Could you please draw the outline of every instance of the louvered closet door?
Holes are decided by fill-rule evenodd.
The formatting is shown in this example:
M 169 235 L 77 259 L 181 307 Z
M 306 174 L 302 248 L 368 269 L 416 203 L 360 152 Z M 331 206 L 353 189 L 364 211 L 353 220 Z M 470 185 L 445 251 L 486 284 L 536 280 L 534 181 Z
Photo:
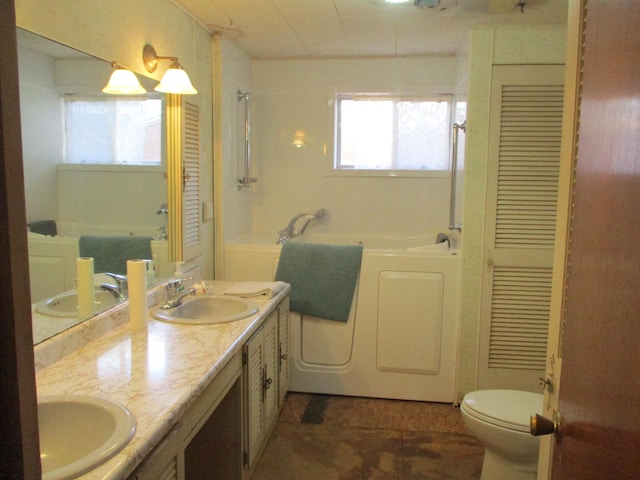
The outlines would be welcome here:
M 516 66 L 494 66 L 492 86 L 485 234 L 485 253 L 483 273 L 478 382 L 478 388 L 509 388 L 535 391 L 538 387 L 537 378 L 543 374 L 545 363 L 550 302 L 561 138 L 564 66 Z
M 200 135 L 200 110 L 197 104 L 190 99 L 183 99 L 183 115 L 184 120 L 183 137 L 183 172 L 184 176 L 183 185 L 183 258 L 186 261 L 201 255 L 201 233 L 200 224 L 201 218 L 200 191 L 200 150 L 201 146 Z
M 169 258 L 170 262 L 191 260 L 201 254 L 200 203 L 200 187 L 201 129 L 199 101 L 198 97 L 167 94 L 166 99 L 167 109 L 166 113 L 167 121 L 167 174 L 168 186 L 167 197 L 169 206 L 168 227 L 170 253 Z
M 262 329 L 260 329 L 244 347 L 244 354 L 246 359 L 245 374 L 245 390 L 247 415 L 246 413 L 247 422 L 245 444 L 245 448 L 248 455 L 245 460 L 249 469 L 252 469 L 256 460 L 260 445 L 264 436 L 266 429 L 266 424 L 263 406 L 264 396 L 264 369 L 265 355 Z

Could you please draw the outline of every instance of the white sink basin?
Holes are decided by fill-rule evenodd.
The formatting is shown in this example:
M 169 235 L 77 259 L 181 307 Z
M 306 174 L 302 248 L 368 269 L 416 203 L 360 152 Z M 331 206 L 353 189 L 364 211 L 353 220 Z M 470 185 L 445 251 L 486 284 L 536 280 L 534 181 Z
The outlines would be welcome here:
M 78 299 L 76 291 L 69 291 L 50 298 L 36 304 L 36 312 L 49 316 L 58 317 L 77 317 L 78 313 Z M 109 292 L 101 290 L 95 290 L 94 294 L 95 312 L 100 312 L 120 302 Z
M 197 296 L 186 298 L 180 306 L 165 310 L 160 307 L 156 307 L 151 311 L 151 315 L 158 320 L 176 323 L 195 324 L 210 324 L 231 322 L 245 318 L 257 312 L 259 307 L 250 301 L 240 298 L 225 296 Z
M 41 397 L 38 401 L 39 434 L 43 480 L 57 480 L 73 478 L 96 467 L 110 458 L 125 447 L 135 432 L 136 422 L 130 411 L 116 402 L 89 396 L 63 395 Z

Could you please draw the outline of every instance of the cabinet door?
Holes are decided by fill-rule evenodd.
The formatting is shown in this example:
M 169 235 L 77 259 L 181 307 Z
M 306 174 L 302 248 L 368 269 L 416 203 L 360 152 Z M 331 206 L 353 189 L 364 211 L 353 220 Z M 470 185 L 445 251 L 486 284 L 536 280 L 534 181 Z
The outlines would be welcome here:
M 263 373 L 264 357 L 263 332 L 261 328 L 244 346 L 246 389 L 246 417 L 247 421 L 246 452 L 246 461 L 250 470 L 256 459 L 265 430 L 265 425 L 263 409 Z
M 183 459 L 180 438 L 175 429 L 166 438 L 149 456 L 144 463 L 131 478 L 131 480 L 184 480 L 184 472 Z
M 279 341 L 278 334 L 278 313 L 276 311 L 268 318 L 263 327 L 264 351 L 264 370 L 263 374 L 264 406 L 265 423 L 268 430 L 277 419 L 278 411 L 278 368 L 279 363 L 278 352 L 278 345 Z
M 279 411 L 280 390 L 279 375 L 281 371 L 280 357 L 282 353 L 281 346 L 282 344 L 279 329 L 282 305 L 272 313 L 260 328 L 244 346 L 245 378 L 245 393 L 246 397 L 245 408 L 246 419 L 245 464 L 248 474 L 252 472 L 259 455 L 266 443 L 268 435 L 276 423 Z M 287 325 L 284 344 L 288 355 L 288 299 L 282 304 L 286 313 L 284 320 Z
M 279 352 L 279 356 L 278 363 L 279 367 L 278 382 L 278 404 L 281 409 L 283 406 L 289 383 L 289 303 L 288 298 L 283 301 L 278 310 L 278 314 Z

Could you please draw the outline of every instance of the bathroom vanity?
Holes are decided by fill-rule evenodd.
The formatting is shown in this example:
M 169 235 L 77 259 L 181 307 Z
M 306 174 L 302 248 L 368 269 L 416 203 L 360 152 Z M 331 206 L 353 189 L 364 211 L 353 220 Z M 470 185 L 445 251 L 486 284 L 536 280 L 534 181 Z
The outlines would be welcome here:
M 91 395 L 119 402 L 132 412 L 137 422 L 136 433 L 126 447 L 109 460 L 77 478 L 84 479 L 124 479 L 151 480 L 224 478 L 229 479 L 249 479 L 277 419 L 287 389 L 288 375 L 288 356 L 289 286 L 271 298 L 255 297 L 250 300 L 260 307 L 257 313 L 247 318 L 224 324 L 184 325 L 149 320 L 146 331 L 133 331 L 126 320 L 108 332 L 84 344 L 69 331 L 67 340 L 61 341 L 74 351 L 48 365 L 35 361 L 41 366 L 37 374 L 38 395 Z M 221 293 L 238 282 L 213 282 L 214 292 Z M 43 357 L 43 346 L 35 356 Z

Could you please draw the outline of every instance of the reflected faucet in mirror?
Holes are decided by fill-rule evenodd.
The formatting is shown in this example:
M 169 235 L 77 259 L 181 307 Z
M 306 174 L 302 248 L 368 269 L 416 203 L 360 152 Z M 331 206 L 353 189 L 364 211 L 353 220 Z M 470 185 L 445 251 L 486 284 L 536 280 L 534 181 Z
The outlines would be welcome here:
M 105 275 L 110 276 L 114 281 L 115 285 L 111 284 L 104 283 L 100 285 L 100 289 L 106 291 L 110 292 L 117 300 L 122 301 L 126 300 L 128 296 L 128 280 L 126 276 L 118 274 L 113 273 L 105 272 Z

